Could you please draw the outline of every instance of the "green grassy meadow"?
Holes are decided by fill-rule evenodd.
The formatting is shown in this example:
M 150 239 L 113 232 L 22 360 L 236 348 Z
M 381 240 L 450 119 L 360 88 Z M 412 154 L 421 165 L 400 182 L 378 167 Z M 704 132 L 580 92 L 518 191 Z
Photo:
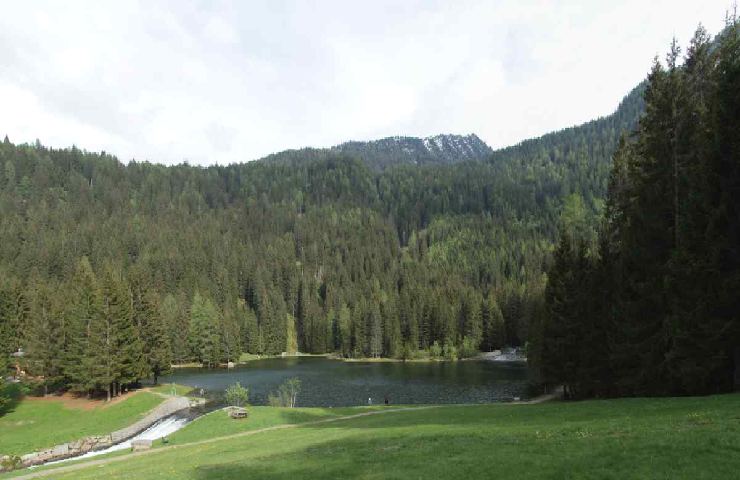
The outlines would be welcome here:
M 193 442 L 281 425 L 288 424 L 299 424 L 336 417 L 346 416 L 369 411 L 373 411 L 393 408 L 384 406 L 364 407 L 329 408 L 279 408 L 263 406 L 249 407 L 249 419 L 232 420 L 224 410 L 215 411 L 201 417 L 181 430 L 168 437 L 168 444 L 178 445 Z
M 60 399 L 21 399 L 0 417 L 0 454 L 13 455 L 20 455 L 66 442 L 79 439 L 86 436 L 109 433 L 133 423 L 164 400 L 163 397 L 146 392 L 140 392 L 117 403 L 106 405 L 104 401 L 97 401 L 91 408 L 73 408 Z
M 141 456 L 71 472 L 53 472 L 52 479 L 188 479 L 193 480 L 347 478 L 358 479 L 457 478 L 610 479 L 643 478 L 657 479 L 738 478 L 740 467 L 740 394 L 707 397 L 604 400 L 518 405 L 453 406 L 386 412 L 359 418 L 311 424 L 210 441 L 214 437 L 283 423 L 319 421 L 334 415 L 360 413 L 367 409 L 296 409 L 292 412 L 266 407 L 252 409 L 253 415 L 248 420 L 231 420 L 221 411 L 195 422 L 171 437 L 172 448 L 162 448 Z
M 167 395 L 171 395 L 186 396 L 193 391 L 193 387 L 177 384 L 169 383 L 165 383 L 150 387 L 149 390 L 153 392 Z

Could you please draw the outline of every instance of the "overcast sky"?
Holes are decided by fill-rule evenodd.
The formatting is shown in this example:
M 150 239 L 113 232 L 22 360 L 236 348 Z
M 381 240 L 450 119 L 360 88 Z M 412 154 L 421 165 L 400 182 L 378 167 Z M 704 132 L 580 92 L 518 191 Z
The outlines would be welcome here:
M 495 148 L 611 113 L 629 90 L 644 78 L 656 53 L 662 58 L 673 35 L 685 46 L 700 21 L 712 34 L 721 29 L 730 0 L 510 1 L 251 1 L 229 2 L 95 1 L 25 1 L 3 2 L 0 18 L 0 132 L 16 143 L 35 141 L 57 147 L 74 145 L 92 151 L 106 150 L 126 162 L 132 158 L 162 163 L 222 164 L 247 161 L 289 148 L 332 145 L 349 140 L 368 140 L 394 135 L 427 136 L 441 133 L 476 134 Z

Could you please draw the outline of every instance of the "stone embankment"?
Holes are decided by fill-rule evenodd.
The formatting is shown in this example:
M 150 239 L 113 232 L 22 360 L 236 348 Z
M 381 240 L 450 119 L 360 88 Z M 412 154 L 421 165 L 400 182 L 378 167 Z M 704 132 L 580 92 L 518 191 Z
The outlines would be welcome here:
M 104 449 L 129 439 L 141 432 L 160 420 L 173 414 L 191 407 L 191 400 L 185 397 L 170 397 L 140 420 L 129 426 L 106 435 L 91 436 L 78 440 L 58 445 L 48 449 L 27 454 L 20 457 L 18 461 L 10 457 L 0 458 L 0 471 L 4 471 L 2 465 L 17 467 L 28 467 L 42 464 L 47 462 L 60 460 L 81 455 L 93 451 Z

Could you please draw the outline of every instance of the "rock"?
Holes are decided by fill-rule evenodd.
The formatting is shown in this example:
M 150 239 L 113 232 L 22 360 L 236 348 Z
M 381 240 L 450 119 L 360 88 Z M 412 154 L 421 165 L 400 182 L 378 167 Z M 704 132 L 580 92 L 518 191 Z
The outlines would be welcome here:
M 20 458 L 20 462 L 24 467 L 31 466 L 35 465 L 39 463 L 39 454 L 35 452 L 34 453 L 26 454 L 21 456 Z
M 63 457 L 69 454 L 69 448 L 68 444 L 63 444 L 53 447 L 51 450 L 52 455 L 56 457 Z

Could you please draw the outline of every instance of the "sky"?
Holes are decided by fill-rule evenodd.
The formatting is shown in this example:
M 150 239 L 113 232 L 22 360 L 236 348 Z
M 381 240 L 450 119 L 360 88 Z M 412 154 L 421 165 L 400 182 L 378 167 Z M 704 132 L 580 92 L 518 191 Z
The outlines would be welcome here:
M 495 149 L 611 113 L 627 93 L 645 77 L 656 54 L 663 58 L 674 35 L 684 47 L 700 22 L 712 35 L 721 29 L 732 0 L 432 1 L 397 0 L 289 1 L 46 1 L 2 2 L 0 20 L 0 135 L 7 134 L 14 143 L 34 142 L 59 148 L 74 145 L 89 151 L 107 151 L 125 162 L 133 159 L 167 164 L 188 163 L 203 165 L 243 162 L 291 148 L 330 146 L 351 140 L 371 140 L 395 135 L 476 134 Z

